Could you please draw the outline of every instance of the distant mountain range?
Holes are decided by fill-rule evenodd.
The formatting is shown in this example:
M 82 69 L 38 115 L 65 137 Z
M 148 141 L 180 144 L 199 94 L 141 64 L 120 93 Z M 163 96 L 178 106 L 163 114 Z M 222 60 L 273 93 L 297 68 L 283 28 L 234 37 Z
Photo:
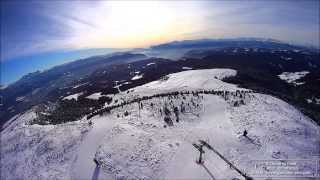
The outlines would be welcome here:
M 158 45 L 150 47 L 153 49 L 157 49 L 186 48 L 215 48 L 236 47 L 258 48 L 267 48 L 274 49 L 278 48 L 295 49 L 299 49 L 303 48 L 304 49 L 315 50 L 313 51 L 320 50 L 315 48 L 289 44 L 278 40 L 265 38 L 235 38 L 231 39 L 207 39 L 191 40 L 175 41 Z

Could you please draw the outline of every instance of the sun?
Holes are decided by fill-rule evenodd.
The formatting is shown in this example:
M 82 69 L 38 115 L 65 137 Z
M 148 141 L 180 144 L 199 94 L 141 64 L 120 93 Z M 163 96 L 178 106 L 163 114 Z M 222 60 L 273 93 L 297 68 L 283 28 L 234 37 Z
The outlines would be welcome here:
M 153 41 L 157 41 L 162 38 L 167 37 L 175 28 L 175 12 L 163 3 L 159 2 L 151 1 L 113 1 L 109 2 L 106 2 L 105 6 L 110 10 L 108 15 L 105 20 L 104 28 L 105 32 L 109 34 L 108 36 L 110 40 L 119 42 L 120 45 L 126 43 L 128 47 L 132 45 L 136 46 L 143 45 L 147 42 Z
M 168 1 L 101 1 L 100 4 L 91 11 L 86 13 L 82 12 L 82 14 L 86 14 L 90 17 L 89 21 L 97 27 L 93 29 L 86 29 L 78 31 L 77 40 L 72 40 L 79 46 L 86 45 L 90 47 L 105 47 L 108 45 L 112 47 L 130 48 L 135 47 L 144 47 L 161 42 L 165 42 L 173 39 L 177 39 L 184 34 L 194 30 L 195 28 L 192 18 L 180 18 L 182 17 L 186 17 L 183 13 L 187 14 L 183 9 L 180 2 L 179 6 L 174 3 L 168 3 Z

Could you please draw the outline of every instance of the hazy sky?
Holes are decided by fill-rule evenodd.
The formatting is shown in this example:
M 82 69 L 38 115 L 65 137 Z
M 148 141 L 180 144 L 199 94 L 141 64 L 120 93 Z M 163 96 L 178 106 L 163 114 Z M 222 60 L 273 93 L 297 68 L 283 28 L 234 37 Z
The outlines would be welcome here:
M 55 52 L 61 53 L 96 48 L 126 48 L 145 47 L 150 45 L 169 41 L 185 39 L 210 38 L 251 37 L 260 37 L 271 38 L 301 44 L 319 46 L 319 12 L 320 6 L 318 0 L 285 0 L 269 1 L 258 0 L 247 1 L 243 0 L 217 1 L 183 1 L 179 0 L 173 1 L 131 1 L 88 1 L 80 0 L 64 1 L 60 0 L 40 1 L 1 1 L 1 61 L 25 61 L 31 58 L 42 58 L 45 62 L 45 55 L 51 55 Z

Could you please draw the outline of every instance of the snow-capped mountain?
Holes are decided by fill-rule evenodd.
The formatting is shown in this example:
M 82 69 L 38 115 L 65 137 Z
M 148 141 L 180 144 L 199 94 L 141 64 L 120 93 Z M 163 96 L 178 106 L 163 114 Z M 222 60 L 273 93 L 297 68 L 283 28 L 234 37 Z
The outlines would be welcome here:
M 51 124 L 41 125 L 34 122 L 43 111 L 39 112 L 37 108 L 32 108 L 26 112 L 16 115 L 4 124 L 1 136 L 1 179 L 236 179 L 245 179 L 242 175 L 232 168 L 212 150 L 205 147 L 203 157 L 203 164 L 196 163 L 200 152 L 192 145 L 200 140 L 205 141 L 248 177 L 257 177 L 255 160 L 281 160 L 288 163 L 292 159 L 298 159 L 306 163 L 296 165 L 298 169 L 304 172 L 315 172 L 320 169 L 314 163 L 320 156 L 320 128 L 314 121 L 286 102 L 270 95 L 260 93 L 249 88 L 241 88 L 236 85 L 223 81 L 239 75 L 235 69 L 199 69 L 167 74 L 159 79 L 150 81 L 121 91 L 113 95 L 103 96 L 99 91 L 91 92 L 92 97 L 83 93 L 84 99 L 97 98 L 111 98 L 94 108 L 81 119 L 56 125 Z M 262 167 L 260 173 L 266 173 L 272 170 Z M 81 101 L 81 96 L 76 99 L 69 102 Z M 294 179 L 302 179 L 297 174 Z M 143 79 L 149 76 L 144 73 Z M 132 78 L 138 74 L 131 74 Z M 244 131 L 248 132 L 244 137 Z
M 298 46 L 287 44 L 289 43 L 282 42 L 278 40 L 266 38 L 232 38 L 228 39 L 201 39 L 189 40 L 175 41 L 162 44 L 150 47 L 153 49 L 169 49 L 176 48 L 174 49 L 187 48 L 216 47 L 220 48 L 233 46 L 253 48 L 278 48 L 293 49 L 297 47 Z

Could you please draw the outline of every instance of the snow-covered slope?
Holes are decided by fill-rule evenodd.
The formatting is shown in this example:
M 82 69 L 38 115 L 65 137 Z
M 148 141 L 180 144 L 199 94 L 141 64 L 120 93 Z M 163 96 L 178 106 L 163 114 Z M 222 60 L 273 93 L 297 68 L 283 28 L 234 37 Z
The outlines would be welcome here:
M 130 89 L 125 92 L 121 92 L 113 96 L 113 101 L 109 104 L 105 105 L 108 106 L 122 103 L 120 102 L 129 101 L 136 98 L 146 96 L 150 96 L 161 93 L 165 93 L 179 91 L 191 91 L 212 90 L 221 91 L 226 90 L 230 91 L 243 90 L 247 89 L 239 88 L 233 84 L 223 82 L 222 79 L 232 76 L 236 76 L 236 71 L 231 69 L 204 69 L 202 70 L 193 70 L 185 71 L 168 75 L 163 77 L 159 80 L 151 82 L 141 86 L 135 87 L 137 88 Z
M 5 128 L 1 133 L 1 179 L 24 179 L 28 180 L 37 179 L 71 179 L 71 171 L 73 162 L 76 158 L 76 153 L 81 141 L 90 129 L 87 122 L 80 121 L 58 125 L 47 125 L 43 126 L 39 125 L 29 125 L 29 122 L 34 119 L 36 115 L 32 109 L 24 114 L 13 117 L 10 121 L 5 124 Z
M 295 85 L 295 86 L 304 84 L 304 82 L 296 82 L 300 79 L 310 73 L 311 72 L 306 71 L 303 71 L 299 72 L 284 72 L 277 76 L 280 78 L 280 79 L 286 81 L 287 83 Z
M 222 82 L 221 79 L 232 76 L 236 76 L 236 71 L 229 69 L 207 69 L 203 70 L 195 70 L 185 71 L 178 73 L 171 74 L 164 78 L 160 80 L 152 82 L 142 86 L 135 88 L 134 89 L 137 94 L 151 93 L 157 93 L 161 92 L 179 90 L 179 91 L 184 90 L 200 90 L 207 89 L 224 90 L 228 90 L 233 91 L 241 88 L 238 88 L 234 85 Z
M 64 97 L 63 100 L 67 99 L 68 100 L 74 99 L 77 100 L 79 96 L 80 96 L 84 93 L 77 93 L 75 94 L 74 94 Z
M 31 111 L 7 123 L 1 137 L 1 179 L 14 179 L 18 178 L 33 179 L 163 179 L 226 179 L 239 178 L 244 178 L 228 165 L 211 150 L 205 148 L 204 164 L 200 165 L 195 162 L 199 156 L 199 152 L 192 144 L 202 140 L 206 141 L 243 172 L 253 176 L 255 170 L 251 160 L 307 159 L 309 163 L 319 157 L 320 128 L 307 117 L 290 105 L 272 96 L 255 93 L 220 80 L 226 77 L 236 75 L 236 71 L 229 69 L 209 69 L 207 70 L 193 70 L 172 74 L 159 80 L 131 89 L 113 96 L 113 102 L 105 106 L 110 106 L 133 99 L 167 93 L 166 95 L 161 95 L 131 103 L 113 109 L 107 114 L 101 116 L 97 115 L 90 119 L 93 123 L 92 127 L 85 120 L 59 125 L 51 126 L 28 125 L 28 121 L 32 120 L 35 114 Z M 313 172 L 316 167 L 311 163 L 299 168 Z M 248 131 L 248 137 L 242 136 L 244 129 Z M 100 167 L 96 167 L 93 157 L 100 163 Z M 212 91 L 221 93 L 206 93 L 202 90 Z M 168 94 L 170 92 L 186 92 L 177 94 Z

